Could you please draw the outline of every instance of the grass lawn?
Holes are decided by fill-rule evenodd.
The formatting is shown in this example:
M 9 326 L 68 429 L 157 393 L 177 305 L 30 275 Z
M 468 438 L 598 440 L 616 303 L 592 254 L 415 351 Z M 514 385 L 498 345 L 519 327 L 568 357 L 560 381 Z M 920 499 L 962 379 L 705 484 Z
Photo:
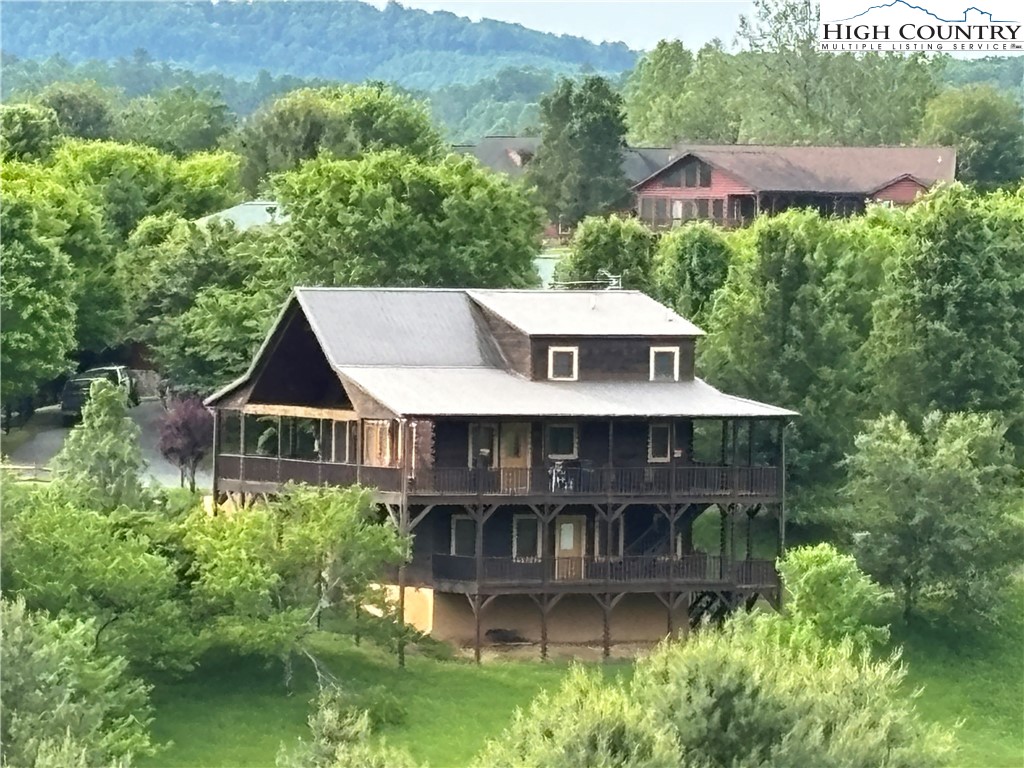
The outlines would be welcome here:
M 1021 768 L 1024 764 L 1024 588 L 1018 585 L 999 625 L 986 628 L 984 632 L 962 633 L 941 632 L 929 627 L 915 626 L 909 629 L 894 627 L 894 640 L 904 645 L 904 659 L 909 669 L 908 690 L 924 687 L 923 694 L 917 700 L 918 711 L 927 719 L 947 725 L 963 721 L 957 735 L 961 751 L 956 762 L 958 768 Z
M 389 743 L 408 749 L 416 759 L 435 768 L 458 768 L 467 764 L 490 736 L 500 734 L 517 706 L 525 706 L 540 690 L 557 686 L 568 668 L 565 662 L 492 661 L 479 667 L 465 661 L 444 661 L 410 654 L 406 670 L 398 670 L 394 657 L 368 643 L 358 646 L 346 637 L 323 634 L 318 653 L 347 688 L 356 691 L 383 685 L 407 707 L 406 722 L 386 727 L 382 733 Z M 1024 757 L 1024 586 L 1017 588 L 1002 624 L 974 633 L 954 634 L 919 625 L 908 628 L 894 627 L 894 642 L 904 645 L 904 660 L 909 668 L 907 691 L 925 688 L 915 705 L 924 718 L 948 727 L 963 721 L 957 735 L 960 749 L 955 768 L 1022 768 Z M 174 743 L 167 751 L 141 765 L 225 768 L 272 765 L 282 742 L 289 744 L 308 734 L 306 722 L 316 687 L 311 669 L 297 662 L 294 695 L 285 694 L 278 665 L 267 668 L 255 662 L 209 662 L 186 680 L 156 686 L 153 697 L 157 713 L 153 729 L 156 740 Z M 610 676 L 627 677 L 633 668 L 626 662 L 615 662 L 602 666 Z M 770 545 L 767 527 L 754 535 L 755 550 Z M 697 538 L 712 538 L 712 525 Z
M 383 729 L 387 742 L 408 749 L 415 758 L 435 768 L 466 766 L 489 736 L 496 735 L 508 724 L 515 707 L 526 705 L 543 688 L 557 686 L 567 670 L 567 663 L 513 662 L 494 661 L 479 668 L 470 663 L 409 656 L 406 670 L 398 670 L 394 657 L 365 643 L 358 648 L 345 637 L 323 643 L 321 655 L 335 675 L 354 691 L 381 684 L 402 701 L 409 711 L 404 723 Z M 194 674 L 186 681 L 156 686 L 153 696 L 156 712 L 153 734 L 158 741 L 173 741 L 173 747 L 141 765 L 222 768 L 248 766 L 272 766 L 281 743 L 308 736 L 306 723 L 315 689 L 312 671 L 297 662 L 295 693 L 289 697 L 283 688 L 279 667 L 265 668 L 259 663 L 233 663 L 211 666 Z M 608 665 L 609 674 L 627 673 L 630 665 L 621 662 Z

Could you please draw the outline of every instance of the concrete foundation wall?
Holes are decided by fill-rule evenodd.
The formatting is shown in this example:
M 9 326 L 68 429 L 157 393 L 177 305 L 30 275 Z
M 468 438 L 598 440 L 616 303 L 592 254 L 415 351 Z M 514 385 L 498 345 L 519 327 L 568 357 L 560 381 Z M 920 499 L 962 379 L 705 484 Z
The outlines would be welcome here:
M 666 636 L 668 628 L 667 608 L 653 595 L 626 595 L 611 612 L 610 625 L 612 643 L 658 641 Z M 566 595 L 550 610 L 548 622 L 548 640 L 552 643 L 588 643 L 601 642 L 603 631 L 602 609 L 590 595 Z M 541 635 L 540 611 L 531 599 L 524 595 L 499 596 L 483 610 L 481 617 L 482 638 L 489 629 L 509 630 L 528 640 L 538 642 Z M 435 593 L 433 599 L 432 636 L 440 640 L 461 644 L 473 643 L 475 634 L 475 621 L 468 599 L 461 594 Z M 686 625 L 685 608 L 675 612 L 673 624 L 678 632 Z

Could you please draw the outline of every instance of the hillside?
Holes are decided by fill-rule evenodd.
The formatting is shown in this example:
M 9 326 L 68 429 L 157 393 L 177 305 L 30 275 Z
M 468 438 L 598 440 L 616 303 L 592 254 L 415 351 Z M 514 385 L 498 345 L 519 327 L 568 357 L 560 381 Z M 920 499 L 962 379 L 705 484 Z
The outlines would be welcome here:
M 447 12 L 427 12 L 390 4 L 382 10 L 364 3 L 338 0 L 325 2 L 180 3 L 21 2 L 4 4 L 0 47 L 5 53 L 40 59 L 57 54 L 73 62 L 130 57 L 142 48 L 151 58 L 200 71 L 215 71 L 235 77 L 252 78 L 265 69 L 272 74 L 345 81 L 386 80 L 411 88 L 430 89 L 453 83 L 473 83 L 511 66 L 575 73 L 581 69 L 616 73 L 632 68 L 637 54 L 621 43 L 596 44 L 581 38 L 543 33 L 517 25 L 489 20 L 474 22 Z

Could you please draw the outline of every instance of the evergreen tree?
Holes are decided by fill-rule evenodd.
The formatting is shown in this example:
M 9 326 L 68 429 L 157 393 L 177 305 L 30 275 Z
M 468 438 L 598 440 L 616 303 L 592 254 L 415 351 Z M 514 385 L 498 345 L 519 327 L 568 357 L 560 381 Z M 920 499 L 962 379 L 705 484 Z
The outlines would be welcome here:
M 540 112 L 541 128 L 541 145 L 536 156 L 528 167 L 527 179 L 537 187 L 539 200 L 552 220 L 574 225 L 587 215 L 603 213 L 628 204 L 628 183 L 622 169 L 622 150 L 624 146 L 625 125 L 621 98 L 604 78 L 590 75 L 579 84 L 567 79 L 561 80 L 553 92 L 542 99 Z
M 121 506 L 138 509 L 149 496 L 141 476 L 146 467 L 139 444 L 140 430 L 127 414 L 127 397 L 123 390 L 105 379 L 98 379 L 91 384 L 88 400 L 83 409 L 82 422 L 71 431 L 61 451 L 54 460 L 54 480 L 66 495 L 84 508 L 110 512 Z

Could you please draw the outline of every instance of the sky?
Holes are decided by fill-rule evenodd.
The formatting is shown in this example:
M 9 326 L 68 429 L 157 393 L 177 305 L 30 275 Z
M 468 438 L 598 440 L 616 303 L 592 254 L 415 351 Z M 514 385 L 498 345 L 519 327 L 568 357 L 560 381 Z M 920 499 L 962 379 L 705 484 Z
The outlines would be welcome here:
M 515 23 L 540 31 L 584 37 L 595 42 L 620 41 L 637 50 L 650 50 L 660 39 L 680 39 L 690 48 L 697 48 L 717 36 L 728 47 L 732 46 L 740 15 L 750 10 L 752 3 L 748 0 L 639 0 L 632 2 L 615 0 L 398 0 L 403 6 L 431 11 L 444 10 L 475 20 L 488 18 Z M 383 7 L 387 0 L 370 0 L 374 6 Z

